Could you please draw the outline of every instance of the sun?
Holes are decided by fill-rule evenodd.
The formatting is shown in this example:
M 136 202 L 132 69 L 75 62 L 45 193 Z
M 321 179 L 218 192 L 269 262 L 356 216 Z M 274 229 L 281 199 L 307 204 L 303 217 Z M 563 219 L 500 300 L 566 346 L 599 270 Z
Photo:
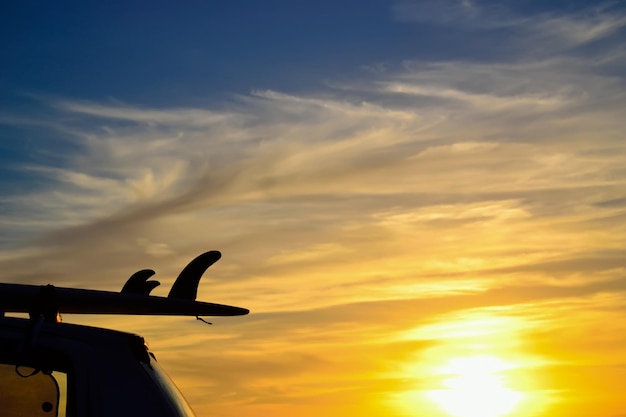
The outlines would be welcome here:
M 428 391 L 427 396 L 452 417 L 503 417 L 513 412 L 525 395 L 508 388 L 504 380 L 503 372 L 514 367 L 514 366 L 494 356 L 475 356 L 454 359 L 440 369 L 441 375 L 450 376 L 442 381 L 446 389 Z

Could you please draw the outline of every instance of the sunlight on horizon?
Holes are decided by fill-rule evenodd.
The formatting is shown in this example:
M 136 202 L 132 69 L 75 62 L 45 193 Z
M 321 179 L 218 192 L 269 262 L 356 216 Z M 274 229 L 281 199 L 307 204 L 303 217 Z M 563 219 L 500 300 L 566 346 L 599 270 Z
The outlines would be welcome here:
M 427 415 L 442 417 L 514 417 L 535 415 L 539 410 L 545 411 L 551 395 L 541 389 L 544 376 L 540 370 L 547 360 L 527 350 L 526 331 L 533 326 L 532 322 L 499 310 L 484 308 L 443 315 L 437 320 L 412 329 L 401 337 L 412 340 L 436 341 L 435 345 L 408 361 L 402 374 L 414 381 L 414 388 L 392 396 L 396 408 L 411 412 L 427 410 Z
M 523 393 L 508 388 L 505 378 L 501 373 L 507 369 L 511 369 L 515 366 L 497 357 L 491 356 L 476 356 L 472 357 L 454 358 L 440 370 L 443 375 L 452 375 L 452 377 L 444 379 L 443 384 L 448 388 L 441 390 L 433 390 L 427 392 L 428 397 L 449 414 L 454 417 L 504 417 L 516 409 L 525 396 Z

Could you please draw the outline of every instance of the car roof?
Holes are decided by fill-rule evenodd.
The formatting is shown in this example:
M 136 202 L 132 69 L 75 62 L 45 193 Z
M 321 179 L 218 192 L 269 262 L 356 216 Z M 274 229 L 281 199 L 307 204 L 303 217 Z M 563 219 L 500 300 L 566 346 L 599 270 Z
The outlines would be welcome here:
M 97 350 L 102 350 L 114 348 L 118 351 L 122 346 L 133 351 L 146 351 L 145 341 L 142 337 L 136 334 L 103 328 L 65 323 L 55 323 L 44 322 L 36 324 L 40 327 L 36 336 L 38 340 L 64 339 L 66 341 L 76 342 Z M 35 323 L 29 319 L 25 318 L 9 317 L 2 317 L 0 320 L 0 340 L 12 340 L 17 343 L 23 341 L 29 332 L 33 331 Z

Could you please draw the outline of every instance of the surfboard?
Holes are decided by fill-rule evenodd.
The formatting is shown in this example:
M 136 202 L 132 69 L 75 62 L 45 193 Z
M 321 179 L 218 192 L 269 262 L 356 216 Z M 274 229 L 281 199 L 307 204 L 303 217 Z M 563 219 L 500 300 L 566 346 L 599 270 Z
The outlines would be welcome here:
M 0 312 L 8 312 L 29 313 L 33 315 L 43 315 L 48 320 L 54 320 L 57 313 L 74 314 L 160 315 L 181 316 L 236 316 L 248 314 L 249 309 L 227 305 L 196 301 L 197 289 L 200 278 L 207 268 L 220 259 L 221 255 L 218 251 L 209 251 L 198 256 L 185 267 L 175 282 L 168 297 L 150 296 L 150 291 L 159 285 L 158 281 L 147 280 L 154 274 L 154 270 L 139 270 L 129 278 L 120 292 L 116 292 L 86 289 L 59 287 L 51 285 L 40 286 L 34 285 L 0 283 Z
M 109 314 L 132 315 L 170 315 L 193 316 L 235 316 L 249 314 L 248 309 L 227 305 L 181 299 L 163 297 L 132 293 L 122 293 L 106 291 L 48 286 L 37 286 L 33 285 L 0 283 L 0 310 L 7 312 L 15 312 L 28 313 L 36 309 L 49 307 L 56 308 L 59 313 L 74 314 Z

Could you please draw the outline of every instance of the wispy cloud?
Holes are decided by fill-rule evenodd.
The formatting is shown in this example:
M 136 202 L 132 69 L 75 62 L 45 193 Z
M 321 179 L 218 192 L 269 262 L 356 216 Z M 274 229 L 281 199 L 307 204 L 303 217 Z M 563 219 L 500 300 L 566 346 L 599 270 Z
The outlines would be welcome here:
M 493 43 L 506 43 L 518 53 L 529 54 L 541 53 L 545 56 L 557 52 L 561 52 L 607 38 L 622 29 L 626 24 L 626 19 L 615 3 L 605 2 L 593 6 L 587 5 L 567 15 L 560 13 L 546 11 L 532 14 L 522 14 L 515 10 L 514 5 L 500 2 L 459 0 L 449 0 L 427 1 L 400 1 L 393 7 L 395 19 L 407 22 L 415 22 L 447 26 L 456 30 L 479 31 L 490 31 L 496 34 Z
M 428 22 L 436 24 L 462 24 L 469 28 L 486 29 L 515 26 L 523 24 L 527 19 L 515 14 L 504 5 L 494 3 L 465 0 L 453 0 L 421 1 L 405 1 L 397 2 L 393 9 L 395 18 L 405 21 Z
M 32 175 L 46 175 L 53 183 L 41 191 L 5 197 L 6 214 L 3 221 L 7 228 L 28 225 L 50 233 L 34 241 L 39 259 L 58 259 L 58 251 L 76 254 L 71 270 L 80 270 L 81 255 L 95 245 L 105 246 L 100 256 L 150 260 L 153 253 L 189 256 L 211 245 L 242 252 L 237 258 L 239 271 L 256 263 L 255 271 L 289 271 L 306 264 L 319 290 L 336 282 L 315 274 L 315 265 L 323 259 L 349 265 L 368 265 L 351 271 L 355 281 L 378 274 L 375 262 L 364 262 L 364 251 L 374 251 L 384 256 L 412 254 L 422 232 L 447 236 L 431 238 L 426 254 L 440 252 L 453 269 L 458 267 L 456 251 L 469 265 L 489 262 L 470 249 L 499 247 L 508 234 L 519 233 L 516 251 L 533 252 L 535 243 L 522 230 L 545 227 L 549 219 L 564 215 L 573 234 L 609 217 L 622 215 L 620 206 L 601 204 L 623 198 L 623 147 L 618 135 L 625 126 L 617 104 L 625 101 L 620 79 L 597 72 L 596 65 L 579 58 L 556 58 L 524 64 L 407 63 L 405 70 L 371 82 L 363 81 L 323 96 L 257 91 L 214 109 L 148 109 L 116 103 L 109 105 L 64 99 L 49 104 L 75 120 L 67 139 L 79 147 L 65 156 L 65 167 L 30 166 Z M 27 276 L 66 274 L 67 263 L 43 263 Z M 550 226 L 552 244 L 561 254 L 569 232 Z M 410 271 L 438 263 L 421 256 L 404 268 L 410 281 Z M 254 246 L 264 235 L 271 236 L 272 245 Z M 487 239 L 480 230 L 497 227 L 498 233 Z M 32 260 L 12 260 L 19 268 Z M 94 118 L 87 126 L 83 117 Z M 369 100 L 354 100 L 361 94 Z

